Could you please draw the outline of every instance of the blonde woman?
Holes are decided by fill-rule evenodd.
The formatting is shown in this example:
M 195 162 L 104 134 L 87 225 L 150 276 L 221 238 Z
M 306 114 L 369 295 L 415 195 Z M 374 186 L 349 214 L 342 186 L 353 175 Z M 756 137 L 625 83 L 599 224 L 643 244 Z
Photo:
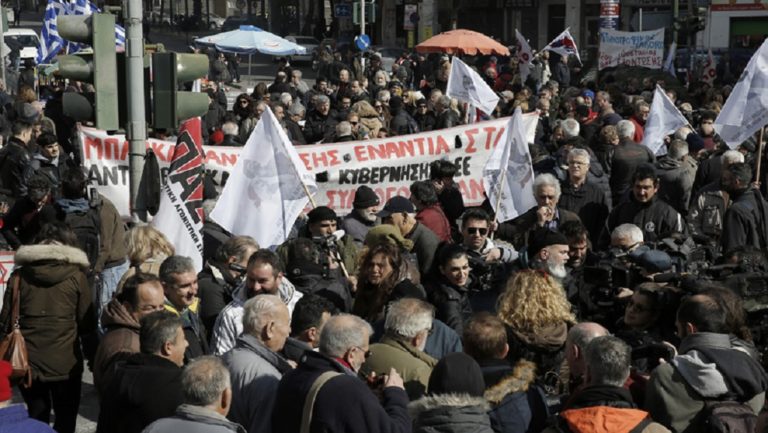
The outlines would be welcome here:
M 130 277 L 136 273 L 136 268 L 138 268 L 143 272 L 158 275 L 161 263 L 168 257 L 174 255 L 175 251 L 173 246 L 161 232 L 150 226 L 135 226 L 126 233 L 126 240 L 130 265 L 129 269 L 123 276 L 118 284 L 116 293 L 120 293 L 124 283 Z
M 562 287 L 554 278 L 545 272 L 534 270 L 525 270 L 517 273 L 508 281 L 505 291 L 497 300 L 497 315 L 506 324 L 509 347 L 508 359 L 514 364 L 522 358 L 537 364 L 537 373 L 541 378 L 553 373 L 555 378 L 564 357 L 564 348 L 569 326 L 576 321 Z

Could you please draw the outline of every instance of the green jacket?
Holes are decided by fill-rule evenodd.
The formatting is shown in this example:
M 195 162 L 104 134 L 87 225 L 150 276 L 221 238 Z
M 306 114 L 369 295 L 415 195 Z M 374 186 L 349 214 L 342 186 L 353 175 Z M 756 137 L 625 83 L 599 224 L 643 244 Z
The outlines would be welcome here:
M 362 367 L 361 372 L 366 376 L 373 372 L 378 376 L 389 373 L 390 368 L 394 368 L 403 378 L 406 392 L 411 401 L 422 397 L 426 392 L 430 374 L 438 361 L 432 357 L 408 344 L 389 336 L 384 336 L 379 342 L 370 346 L 371 355 Z

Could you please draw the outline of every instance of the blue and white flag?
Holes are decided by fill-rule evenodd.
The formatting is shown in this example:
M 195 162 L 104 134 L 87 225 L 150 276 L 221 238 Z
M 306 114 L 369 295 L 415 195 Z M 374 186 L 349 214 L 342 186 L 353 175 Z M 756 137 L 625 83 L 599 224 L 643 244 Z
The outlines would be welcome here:
M 570 54 L 574 54 L 581 65 L 580 55 L 574 39 L 570 33 L 569 28 L 566 28 L 563 32 L 554 39 L 545 47 L 540 51 L 552 51 L 564 57 Z
M 84 48 L 82 44 L 66 41 L 59 35 L 56 22 L 59 15 L 82 15 L 86 16 L 101 12 L 99 8 L 89 0 L 77 0 L 65 2 L 61 0 L 48 0 L 48 4 L 45 12 L 43 26 L 41 32 L 41 43 L 38 52 L 38 63 L 49 63 L 61 52 L 72 54 L 77 52 Z M 116 25 L 115 34 L 115 41 L 118 46 L 125 47 L 125 31 L 122 26 Z
M 672 42 L 670 46 L 668 55 L 663 66 L 663 70 L 668 73 L 674 77 L 676 77 L 675 65 L 674 62 L 676 54 L 677 44 L 676 42 Z

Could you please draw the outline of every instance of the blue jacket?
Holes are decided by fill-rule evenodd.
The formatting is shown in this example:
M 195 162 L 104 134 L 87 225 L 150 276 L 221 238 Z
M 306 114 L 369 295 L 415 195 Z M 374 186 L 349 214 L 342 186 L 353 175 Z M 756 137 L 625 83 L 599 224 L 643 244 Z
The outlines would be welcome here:
M 4 408 L 0 408 L 0 433 L 56 433 L 48 424 L 29 418 L 26 407 L 22 404 L 15 404 Z

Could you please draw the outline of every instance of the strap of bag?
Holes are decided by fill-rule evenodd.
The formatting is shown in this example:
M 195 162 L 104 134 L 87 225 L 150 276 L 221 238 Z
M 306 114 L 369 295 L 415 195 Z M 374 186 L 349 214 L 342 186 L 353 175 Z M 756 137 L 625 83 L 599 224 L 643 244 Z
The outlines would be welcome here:
M 323 385 L 329 380 L 342 374 L 342 373 L 331 371 L 327 371 L 319 376 L 312 385 L 306 397 L 303 409 L 300 433 L 310 433 L 310 426 L 312 418 L 314 404 L 318 394 Z
M 20 297 L 19 293 L 20 277 L 16 272 L 12 276 L 12 289 L 13 305 L 11 317 L 12 329 L 19 329 L 20 311 Z

